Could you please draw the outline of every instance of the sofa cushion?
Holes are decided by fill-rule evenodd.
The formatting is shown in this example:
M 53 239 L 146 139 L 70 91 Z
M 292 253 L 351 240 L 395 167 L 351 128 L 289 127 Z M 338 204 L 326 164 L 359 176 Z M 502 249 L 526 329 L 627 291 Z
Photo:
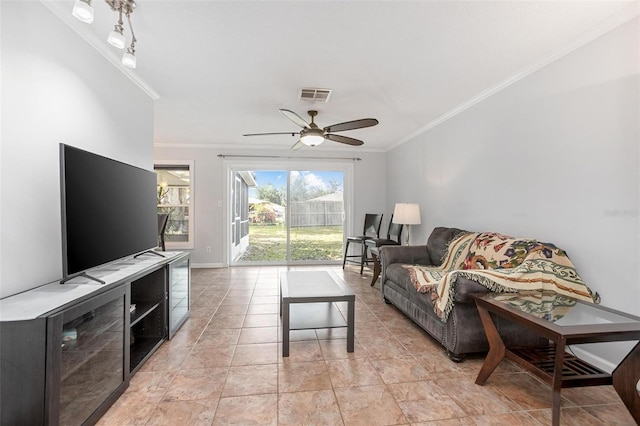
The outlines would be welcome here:
M 456 228 L 436 227 L 429 236 L 427 243 L 427 247 L 431 260 L 431 265 L 441 265 L 449 244 L 458 234 L 469 232 L 464 230 Z

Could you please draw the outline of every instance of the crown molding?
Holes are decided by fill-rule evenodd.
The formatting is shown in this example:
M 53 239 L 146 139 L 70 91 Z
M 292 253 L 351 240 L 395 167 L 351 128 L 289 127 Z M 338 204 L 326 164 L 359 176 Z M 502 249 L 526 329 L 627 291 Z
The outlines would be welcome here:
M 517 73 L 498 83 L 486 89 L 444 114 L 433 120 L 409 135 L 399 140 L 399 141 L 385 150 L 388 152 L 413 139 L 463 112 L 544 67 L 556 61 L 579 48 L 640 15 L 640 2 L 633 2 L 633 3 L 583 33 L 568 44 L 526 67 Z
M 154 142 L 154 148 L 170 148 L 193 149 L 226 149 L 246 151 L 265 150 L 276 150 L 289 151 L 289 146 L 264 145 L 244 145 L 240 146 L 236 144 L 217 144 L 195 143 L 158 142 Z M 387 151 L 386 149 L 370 149 L 362 148 L 352 149 L 336 147 L 332 148 L 323 148 L 315 147 L 321 152 L 358 152 L 383 153 Z
M 86 41 L 144 92 L 154 101 L 158 100 L 160 96 L 156 90 L 155 90 L 134 71 L 131 69 L 122 65 L 120 58 L 110 49 L 105 41 L 101 39 L 88 29 L 86 24 L 80 22 L 72 16 L 69 8 L 69 3 L 54 2 L 49 0 L 40 0 L 40 2 L 62 21 Z

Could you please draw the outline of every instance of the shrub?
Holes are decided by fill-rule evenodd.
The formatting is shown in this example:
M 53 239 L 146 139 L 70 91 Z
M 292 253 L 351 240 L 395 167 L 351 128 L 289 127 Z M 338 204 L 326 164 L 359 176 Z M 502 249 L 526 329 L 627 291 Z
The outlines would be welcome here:
M 276 221 L 276 212 L 273 208 L 268 205 L 260 204 L 255 204 L 252 208 L 253 218 L 253 222 L 259 224 L 274 224 Z

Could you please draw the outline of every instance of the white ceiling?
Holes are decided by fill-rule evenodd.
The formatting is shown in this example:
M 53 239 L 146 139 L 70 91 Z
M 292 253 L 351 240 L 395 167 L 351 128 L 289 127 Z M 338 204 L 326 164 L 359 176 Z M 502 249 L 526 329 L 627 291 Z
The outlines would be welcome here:
M 159 95 L 155 109 L 155 141 L 156 145 L 287 148 L 298 140 L 290 136 L 242 137 L 243 133 L 297 131 L 301 129 L 278 112 L 279 107 L 293 110 L 306 119 L 309 108 L 320 111 L 316 121 L 321 126 L 372 116 L 380 121 L 379 126 L 341 133 L 365 141 L 360 150 L 385 151 L 465 107 L 637 14 L 638 1 L 247 1 L 137 0 L 138 6 L 132 17 L 137 43 L 138 66 L 133 77 L 147 84 Z M 117 59 L 122 53 L 102 41 L 117 19 L 102 0 L 93 0 L 97 20 L 92 25 L 72 24 L 89 38 L 94 37 L 98 48 Z M 304 87 L 328 88 L 334 90 L 328 104 L 298 100 L 300 90 Z M 72 2 L 61 1 L 59 10 L 70 16 Z M 327 142 L 314 150 L 342 148 L 342 144 Z

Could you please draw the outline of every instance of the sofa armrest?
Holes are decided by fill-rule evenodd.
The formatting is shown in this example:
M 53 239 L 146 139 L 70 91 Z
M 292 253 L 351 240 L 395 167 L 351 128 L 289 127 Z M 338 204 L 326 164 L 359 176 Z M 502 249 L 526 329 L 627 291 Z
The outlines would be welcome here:
M 380 246 L 380 258 L 382 266 L 396 263 L 413 264 L 417 264 L 431 266 L 431 260 L 426 245 L 409 246 L 393 245 Z
M 381 274 L 381 290 L 383 290 L 387 278 L 386 271 L 387 266 L 395 263 L 412 264 L 419 264 L 427 266 L 431 266 L 431 259 L 426 245 L 411 246 L 391 245 L 387 245 L 379 247 L 380 257 L 380 262 L 382 267 Z
M 476 282 L 463 277 L 458 277 L 456 281 L 454 299 L 455 302 L 462 303 L 475 303 L 475 301 L 471 294 L 476 293 L 487 293 L 491 291 L 488 288 Z

